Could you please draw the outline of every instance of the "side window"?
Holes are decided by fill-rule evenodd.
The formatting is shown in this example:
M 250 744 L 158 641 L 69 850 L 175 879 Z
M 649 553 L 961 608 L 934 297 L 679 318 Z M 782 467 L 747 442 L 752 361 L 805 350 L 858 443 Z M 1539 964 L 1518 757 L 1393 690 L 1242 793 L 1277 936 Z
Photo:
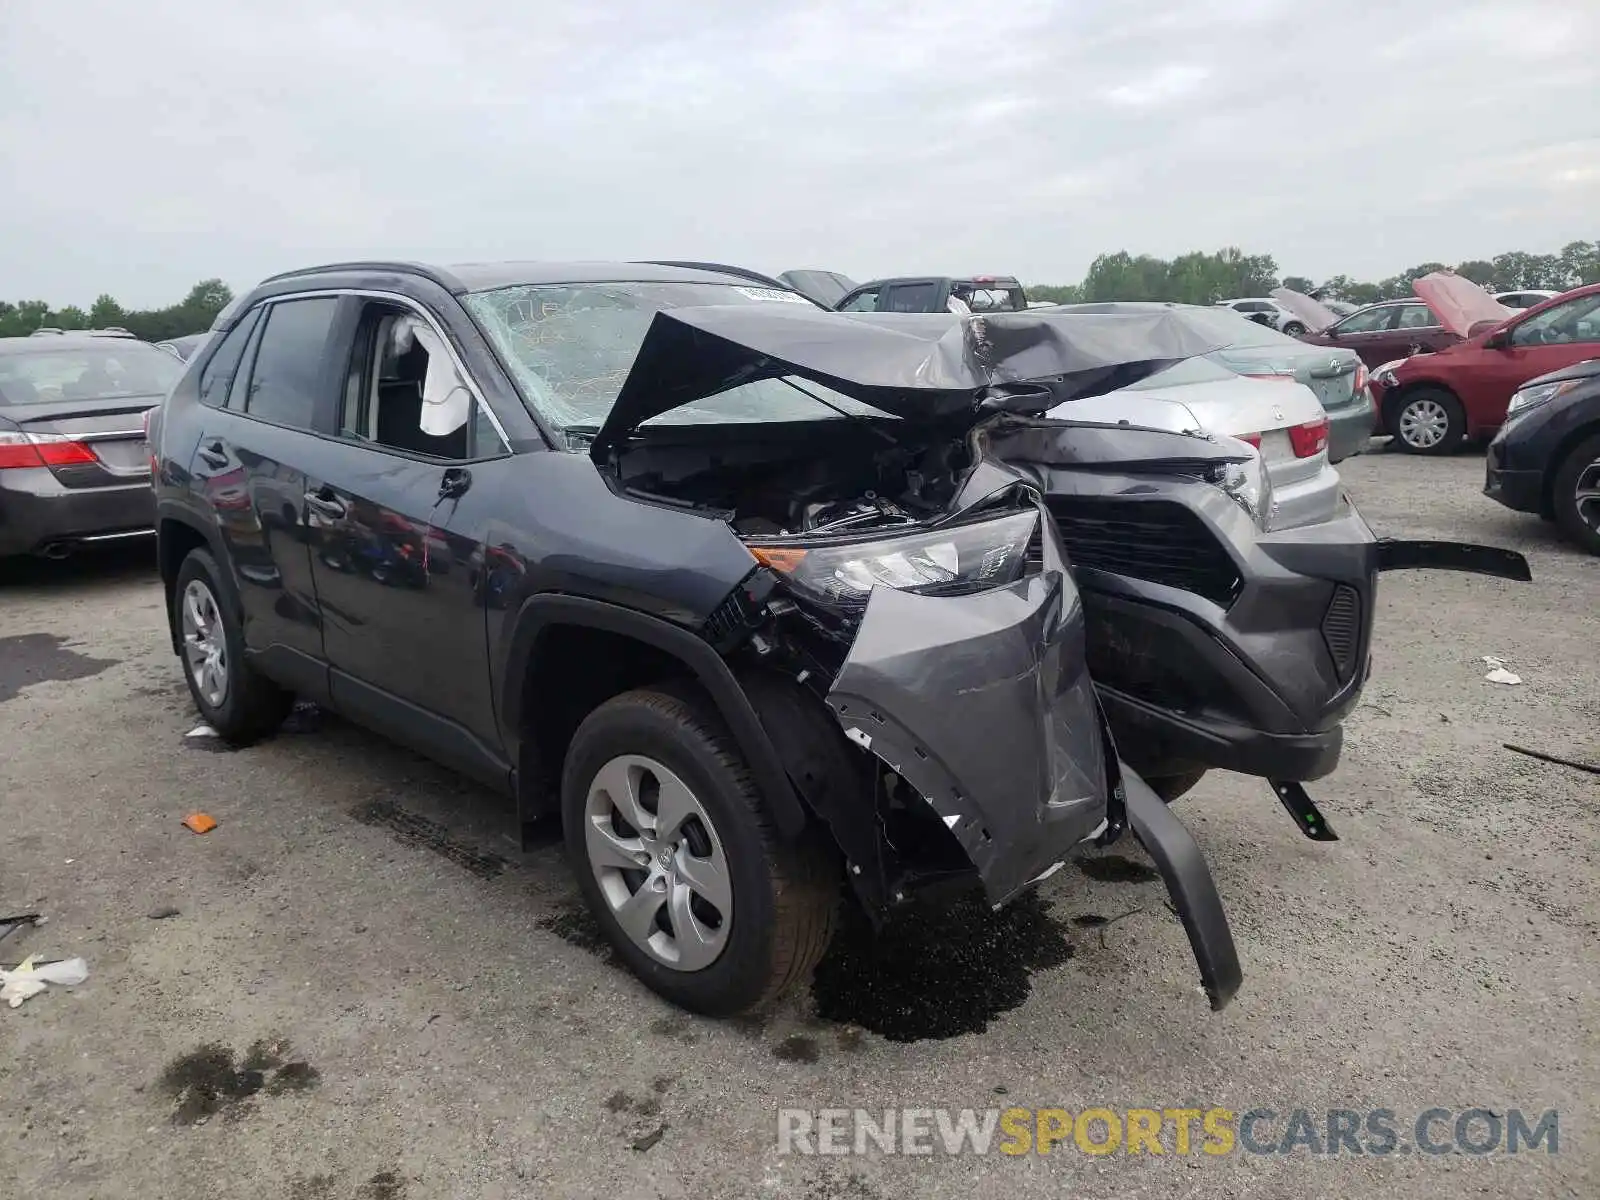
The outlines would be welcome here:
M 340 426 L 341 436 L 404 453 L 457 461 L 506 453 L 502 440 L 456 368 L 442 336 L 431 323 L 404 307 L 372 301 L 363 310 L 344 387 Z
M 1235 305 L 1236 310 L 1245 313 L 1272 313 L 1274 309 L 1272 305 L 1259 301 L 1244 301 Z
M 884 311 L 906 313 L 921 313 L 930 311 L 938 293 L 938 285 L 932 282 L 891 287 L 887 291 Z
M 202 370 L 198 383 L 199 397 L 202 403 L 214 407 L 222 407 L 225 403 L 249 341 L 261 314 L 261 308 L 256 308 L 244 316 L 223 339 Z
M 1511 331 L 1510 339 L 1512 344 L 1518 346 L 1562 344 L 1600 340 L 1600 294 L 1591 294 L 1551 307 L 1517 324 Z
M 857 294 L 841 307 L 839 311 L 856 312 L 867 312 L 876 311 L 879 294 L 879 289 L 868 289 Z
M 269 307 L 251 368 L 249 387 L 243 410 L 253 416 L 292 428 L 310 429 L 313 425 L 328 338 L 338 302 L 334 296 L 276 302 Z
M 1401 329 L 1425 328 L 1439 325 L 1439 321 L 1428 307 L 1422 304 L 1408 304 L 1401 307 L 1399 317 L 1394 327 Z
M 1358 311 L 1334 327 L 1339 334 L 1348 334 L 1374 332 L 1390 328 L 1390 323 L 1394 315 L 1394 309 L 1390 307 L 1374 307 Z

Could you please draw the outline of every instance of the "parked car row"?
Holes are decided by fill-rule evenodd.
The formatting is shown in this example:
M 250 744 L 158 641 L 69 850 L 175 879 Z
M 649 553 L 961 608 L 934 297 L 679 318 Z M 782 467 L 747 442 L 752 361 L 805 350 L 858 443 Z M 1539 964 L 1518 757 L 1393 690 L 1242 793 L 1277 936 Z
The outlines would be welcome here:
M 689 1009 L 720 1014 L 763 1005 L 803 978 L 826 946 L 843 896 L 877 920 L 915 896 L 971 887 L 1003 905 L 1086 848 L 1136 836 L 1162 872 L 1213 1005 L 1226 1004 L 1242 977 L 1225 910 L 1200 850 L 1167 805 L 1214 767 L 1263 777 L 1307 837 L 1334 837 L 1301 783 L 1330 773 L 1368 674 L 1378 572 L 1428 566 L 1528 578 L 1521 556 L 1480 548 L 1377 540 L 1346 497 L 1323 520 L 1273 528 L 1274 482 L 1260 446 L 1145 415 L 1206 382 L 1159 377 L 1188 365 L 1230 379 L 1207 321 L 1171 307 L 1128 312 L 838 313 L 754 271 L 654 264 L 495 264 L 453 268 L 374 262 L 313 268 L 268 279 L 222 316 L 150 423 L 160 567 L 173 642 L 196 706 L 222 737 L 241 744 L 271 734 L 299 694 L 400 739 L 514 797 L 524 829 L 559 821 L 582 893 L 620 957 L 648 986 Z M 1249 386 L 1312 394 L 1285 369 Z

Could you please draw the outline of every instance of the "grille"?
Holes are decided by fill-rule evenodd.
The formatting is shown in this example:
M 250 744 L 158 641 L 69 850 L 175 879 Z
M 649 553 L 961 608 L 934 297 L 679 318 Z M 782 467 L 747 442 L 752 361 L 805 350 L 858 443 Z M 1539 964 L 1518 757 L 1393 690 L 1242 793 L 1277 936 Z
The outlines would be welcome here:
M 1341 682 L 1348 681 L 1354 670 L 1360 634 L 1361 606 L 1358 593 L 1348 585 L 1337 584 L 1321 625 L 1322 634 Z
M 1198 516 L 1181 505 L 1166 501 L 1130 501 L 1088 497 L 1053 496 L 1046 499 L 1073 566 L 1093 568 L 1189 591 L 1225 607 L 1232 603 L 1242 586 L 1242 577 L 1226 549 Z

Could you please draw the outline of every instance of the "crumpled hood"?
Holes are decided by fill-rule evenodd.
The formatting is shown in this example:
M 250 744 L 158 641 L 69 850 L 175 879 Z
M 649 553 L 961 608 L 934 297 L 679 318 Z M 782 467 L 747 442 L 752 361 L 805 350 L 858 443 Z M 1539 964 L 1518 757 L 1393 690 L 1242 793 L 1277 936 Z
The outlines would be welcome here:
M 1343 319 L 1336 313 L 1311 297 L 1290 289 L 1281 287 L 1270 290 L 1271 297 L 1303 321 L 1312 332 L 1319 332 Z
M 1471 280 L 1453 273 L 1435 272 L 1414 280 L 1413 287 L 1415 294 L 1432 308 L 1445 328 L 1464 340 L 1472 335 L 1473 327 L 1484 322 L 1499 323 L 1515 315 L 1518 311 L 1501 304 Z
M 1182 360 L 1216 350 L 1215 342 L 1170 311 L 1118 316 L 1025 312 L 960 317 L 953 314 L 843 314 L 797 305 L 770 305 L 685 307 L 656 313 L 619 394 L 589 450 L 600 463 L 645 420 L 758 379 L 789 376 L 810 380 L 899 418 L 929 421 L 983 413 L 985 399 L 995 408 L 1008 385 L 1034 385 L 1022 391 L 1037 394 L 1021 404 L 1040 412 L 1067 399 L 1113 391 Z

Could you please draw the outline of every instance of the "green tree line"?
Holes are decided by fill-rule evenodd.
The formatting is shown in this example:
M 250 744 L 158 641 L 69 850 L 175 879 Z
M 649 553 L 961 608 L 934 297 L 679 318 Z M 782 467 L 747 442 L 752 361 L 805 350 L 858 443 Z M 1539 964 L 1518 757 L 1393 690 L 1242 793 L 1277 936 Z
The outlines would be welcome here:
M 45 301 L 0 302 L 0 337 L 25 336 L 40 328 L 75 330 L 120 327 L 147 341 L 156 342 L 205 331 L 219 313 L 233 298 L 232 290 L 220 279 L 212 278 L 198 282 L 181 302 L 159 309 L 125 309 L 110 294 L 102 294 L 86 309 L 74 305 L 55 310 Z
M 1508 252 L 1487 260 L 1469 260 L 1452 266 L 1435 262 L 1424 263 L 1377 282 L 1361 282 L 1341 273 L 1319 282 L 1303 276 L 1280 274 L 1273 255 L 1249 255 L 1232 246 L 1214 253 L 1192 252 L 1170 260 L 1122 251 L 1098 256 L 1082 282 L 1074 285 L 1030 285 L 1026 289 L 1030 298 L 1061 303 L 1120 301 L 1160 301 L 1206 304 L 1241 296 L 1260 296 L 1281 285 L 1303 293 L 1360 304 L 1412 295 L 1412 281 L 1431 272 L 1450 269 L 1493 292 L 1533 289 L 1563 290 L 1600 281 L 1600 242 L 1572 241 L 1556 254 Z

